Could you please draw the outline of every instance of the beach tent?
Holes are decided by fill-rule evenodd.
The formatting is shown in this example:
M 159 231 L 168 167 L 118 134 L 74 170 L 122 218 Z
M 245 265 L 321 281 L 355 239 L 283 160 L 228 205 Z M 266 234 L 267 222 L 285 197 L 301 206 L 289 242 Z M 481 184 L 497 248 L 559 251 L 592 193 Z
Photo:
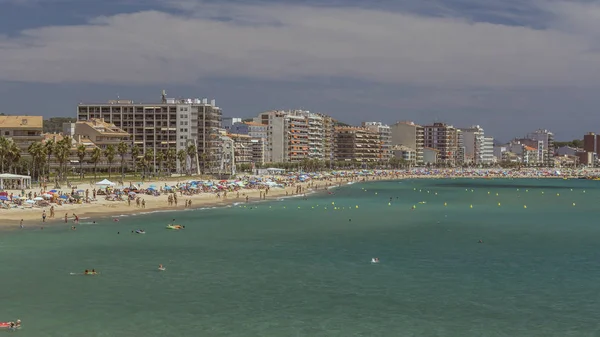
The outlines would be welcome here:
M 112 182 L 107 179 L 105 179 L 97 183 L 96 184 L 96 185 L 107 186 L 115 186 L 116 184 Z

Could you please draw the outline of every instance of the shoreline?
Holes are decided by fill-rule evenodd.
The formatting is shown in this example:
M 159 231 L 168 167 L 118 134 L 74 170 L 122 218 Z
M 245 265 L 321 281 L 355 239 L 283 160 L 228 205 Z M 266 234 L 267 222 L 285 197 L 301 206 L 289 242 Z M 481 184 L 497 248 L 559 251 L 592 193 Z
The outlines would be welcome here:
M 128 206 L 126 201 L 122 201 L 106 203 L 95 203 L 76 205 L 56 206 L 56 218 L 46 218 L 46 222 L 42 222 L 41 213 L 49 208 L 38 208 L 16 209 L 5 211 L 0 220 L 0 231 L 13 230 L 20 230 L 19 225 L 22 218 L 25 230 L 55 227 L 59 225 L 79 226 L 73 222 L 72 212 L 78 215 L 80 222 L 96 221 L 100 219 L 115 219 L 161 212 L 171 212 L 192 211 L 201 209 L 224 208 L 242 204 L 254 204 L 291 198 L 306 197 L 326 192 L 330 189 L 346 185 L 353 180 L 345 179 L 341 181 L 329 182 L 332 186 L 325 186 L 328 181 L 312 181 L 293 185 L 282 188 L 270 189 L 269 193 L 260 198 L 260 194 L 264 193 L 264 189 L 254 189 L 240 190 L 240 197 L 232 196 L 217 198 L 216 194 L 210 193 L 205 193 L 182 197 L 178 206 L 167 206 L 167 194 L 156 196 L 147 196 L 146 208 L 136 207 L 132 201 L 132 206 Z M 184 200 L 192 201 L 192 207 L 184 207 Z M 295 193 L 297 186 L 302 186 L 302 193 Z M 68 222 L 63 221 L 65 210 L 68 214 Z M 246 202 L 245 196 L 249 196 Z M 316 188 L 310 186 L 314 184 Z
M 506 180 L 515 179 L 578 179 L 581 175 L 561 175 L 557 176 L 547 175 L 543 176 L 523 174 L 501 175 L 462 175 L 455 171 L 453 175 L 449 175 L 447 170 L 428 170 L 424 172 L 436 172 L 432 174 L 417 174 L 410 172 L 381 171 L 383 174 L 365 175 L 354 174 L 346 176 L 331 177 L 327 179 L 313 179 L 306 182 L 296 182 L 282 188 L 272 188 L 266 196 L 260 197 L 265 189 L 245 189 L 239 190 L 240 196 L 235 192 L 229 192 L 229 196 L 218 198 L 215 193 L 203 193 L 181 196 L 179 206 L 168 206 L 167 202 L 168 194 L 162 194 L 158 196 L 144 195 L 139 195 L 146 200 L 146 208 L 136 207 L 133 202 L 129 207 L 126 201 L 113 201 L 99 200 L 95 202 L 82 204 L 55 205 L 55 218 L 47 218 L 46 222 L 42 222 L 42 211 L 46 210 L 49 216 L 49 208 L 32 208 L 0 210 L 0 230 L 18 230 L 21 218 L 25 229 L 48 227 L 53 227 L 61 224 L 74 226 L 72 213 L 76 213 L 81 220 L 116 219 L 126 216 L 133 216 L 158 212 L 176 212 L 180 211 L 227 207 L 231 207 L 237 204 L 249 204 L 273 201 L 282 198 L 307 197 L 353 183 L 358 183 L 376 181 L 394 181 L 418 179 L 487 179 L 491 180 L 498 179 Z M 163 180 L 149 183 L 162 185 L 175 182 Z M 183 203 L 188 200 L 192 201 L 192 206 L 186 208 Z M 64 213 L 68 213 L 68 223 L 64 221 Z M 527 173 L 541 172 L 538 170 L 528 170 Z M 295 193 L 298 186 L 302 187 L 300 193 Z

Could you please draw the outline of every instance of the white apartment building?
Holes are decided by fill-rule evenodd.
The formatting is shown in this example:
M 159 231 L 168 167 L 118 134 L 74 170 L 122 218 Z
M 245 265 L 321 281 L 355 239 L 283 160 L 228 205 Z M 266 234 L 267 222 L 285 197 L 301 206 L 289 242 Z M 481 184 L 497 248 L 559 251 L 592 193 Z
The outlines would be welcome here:
M 201 99 L 181 99 L 167 98 L 163 90 L 161 103 L 140 103 L 129 100 L 113 100 L 106 103 L 82 103 L 78 105 L 77 118 L 79 122 L 94 119 L 102 119 L 129 133 L 133 144 L 138 146 L 145 152 L 152 149 L 154 153 L 154 164 L 156 168 L 156 153 L 174 148 L 178 151 L 186 148 L 191 144 L 195 145 L 199 154 L 205 154 L 210 162 L 219 160 L 216 155 L 221 149 L 219 135 L 221 124 L 222 113 L 220 108 L 216 106 L 215 100 Z
M 326 134 L 324 128 L 323 116 L 302 110 L 295 110 L 291 111 L 268 111 L 260 114 L 253 122 L 263 125 L 267 128 L 265 140 L 265 161 L 274 163 L 281 162 L 297 162 L 307 159 L 316 159 L 323 160 L 325 155 Z
M 483 152 L 485 140 L 484 129 L 478 125 L 474 125 L 469 128 L 461 128 L 463 136 L 463 144 L 465 151 L 465 163 L 468 164 L 478 165 L 484 163 L 484 156 Z
M 492 164 L 496 162 L 494 154 L 494 138 L 492 137 L 484 137 L 484 139 L 482 151 L 483 162 L 482 163 L 487 165 Z
M 392 137 L 391 130 L 390 126 L 384 124 L 380 122 L 363 122 L 362 126 L 378 134 L 380 138 L 381 146 L 380 160 L 386 162 L 390 160 L 393 155 L 392 146 Z

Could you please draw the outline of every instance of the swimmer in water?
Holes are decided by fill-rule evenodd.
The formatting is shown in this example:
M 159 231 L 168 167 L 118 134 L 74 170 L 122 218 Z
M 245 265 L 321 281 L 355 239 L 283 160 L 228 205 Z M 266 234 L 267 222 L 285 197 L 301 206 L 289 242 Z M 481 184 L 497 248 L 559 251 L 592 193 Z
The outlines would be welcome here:
M 483 243 L 483 241 L 481 239 L 477 242 L 479 243 Z

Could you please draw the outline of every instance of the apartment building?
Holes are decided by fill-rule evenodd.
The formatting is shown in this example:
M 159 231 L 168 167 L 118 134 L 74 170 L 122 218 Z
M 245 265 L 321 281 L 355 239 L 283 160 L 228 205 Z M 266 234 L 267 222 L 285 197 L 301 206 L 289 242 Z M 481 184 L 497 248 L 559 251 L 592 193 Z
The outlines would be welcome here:
M 336 121 L 332 117 L 322 114 L 320 115 L 323 119 L 323 136 L 322 140 L 323 144 L 323 161 L 334 161 L 335 143 L 335 129 Z
M 250 136 L 242 134 L 231 134 L 231 133 L 226 135 L 233 140 L 234 144 L 234 156 L 236 165 L 247 164 L 251 164 L 253 161 L 253 146 L 252 139 Z
M 546 129 L 539 129 L 535 131 L 528 134 L 526 138 L 534 141 L 538 142 L 538 162 L 544 165 L 549 166 L 553 166 L 554 160 L 553 161 L 555 147 L 554 142 L 554 134 Z
M 258 166 L 263 166 L 265 163 L 265 149 L 264 138 L 253 138 L 252 140 L 251 138 L 252 150 L 252 159 L 253 165 Z
M 363 163 L 368 162 L 375 162 L 379 161 L 381 147 L 379 134 L 366 128 L 358 127 L 335 127 L 335 151 L 334 158 L 338 161 L 355 161 Z
M 424 133 L 423 127 L 412 122 L 406 121 L 401 121 L 390 126 L 390 138 L 391 146 L 403 146 L 415 150 L 415 162 L 418 166 L 423 164 Z
M 437 162 L 448 165 L 456 165 L 456 154 L 458 149 L 457 138 L 458 140 L 457 129 L 451 125 L 444 123 L 435 123 L 432 125 L 424 126 L 424 147 L 432 148 L 439 151 Z
M 455 160 L 455 165 L 464 165 L 465 163 L 465 151 L 464 140 L 464 136 L 463 132 L 459 129 L 456 129 L 456 142 L 457 146 L 454 158 Z
M 379 157 L 380 161 L 385 162 L 389 161 L 393 155 L 392 150 L 392 140 L 391 130 L 390 126 L 384 124 L 380 122 L 363 122 L 362 127 L 366 128 L 378 134 L 380 138 L 380 148 L 381 146 Z
M 484 129 L 478 125 L 474 125 L 468 128 L 461 128 L 460 131 L 462 132 L 464 151 L 464 164 L 477 165 L 484 163 L 484 157 L 483 153 L 485 138 Z
M 260 114 L 253 122 L 267 126 L 267 137 L 265 137 L 265 150 L 267 162 L 297 162 L 307 159 L 314 159 L 323 160 L 325 155 L 324 146 L 329 142 L 324 131 L 324 119 L 321 115 L 302 110 L 295 110 L 291 111 L 268 111 Z
M 0 136 L 10 139 L 14 142 L 25 156 L 27 153 L 27 149 L 33 142 L 39 142 L 43 140 L 43 116 L 0 116 Z
M 495 163 L 496 161 L 494 154 L 494 138 L 492 137 L 484 137 L 483 150 L 482 148 L 483 158 L 483 164 L 489 165 Z
M 144 152 L 152 149 L 155 153 L 172 148 L 179 150 L 186 149 L 188 145 L 192 144 L 196 146 L 199 154 L 206 154 L 209 160 L 215 161 L 219 158 L 214 154 L 220 151 L 221 146 L 218 135 L 221 125 L 222 112 L 220 108 L 216 106 L 215 100 L 201 99 L 181 99 L 167 98 L 163 90 L 161 102 L 157 103 L 141 103 L 128 100 L 113 100 L 106 103 L 82 103 L 78 105 L 77 116 L 78 121 L 85 121 L 95 119 L 101 119 L 112 124 L 130 134 L 132 143 L 140 147 Z M 156 157 L 154 163 L 156 167 Z
M 393 156 L 399 159 L 401 159 L 413 165 L 416 163 L 416 151 L 413 149 L 406 146 L 400 145 L 393 145 L 392 148 Z
M 125 142 L 129 147 L 131 144 L 130 134 L 115 126 L 114 124 L 105 122 L 103 119 L 92 119 L 88 121 L 78 121 L 75 123 L 67 123 L 63 124 L 64 134 L 71 137 L 76 140 L 83 139 L 87 139 L 97 147 L 103 150 L 105 150 L 108 145 L 112 145 L 116 148 L 120 142 Z
M 237 123 L 242 123 L 242 118 L 234 117 L 222 117 L 222 128 L 229 132 L 231 131 L 231 127 Z

